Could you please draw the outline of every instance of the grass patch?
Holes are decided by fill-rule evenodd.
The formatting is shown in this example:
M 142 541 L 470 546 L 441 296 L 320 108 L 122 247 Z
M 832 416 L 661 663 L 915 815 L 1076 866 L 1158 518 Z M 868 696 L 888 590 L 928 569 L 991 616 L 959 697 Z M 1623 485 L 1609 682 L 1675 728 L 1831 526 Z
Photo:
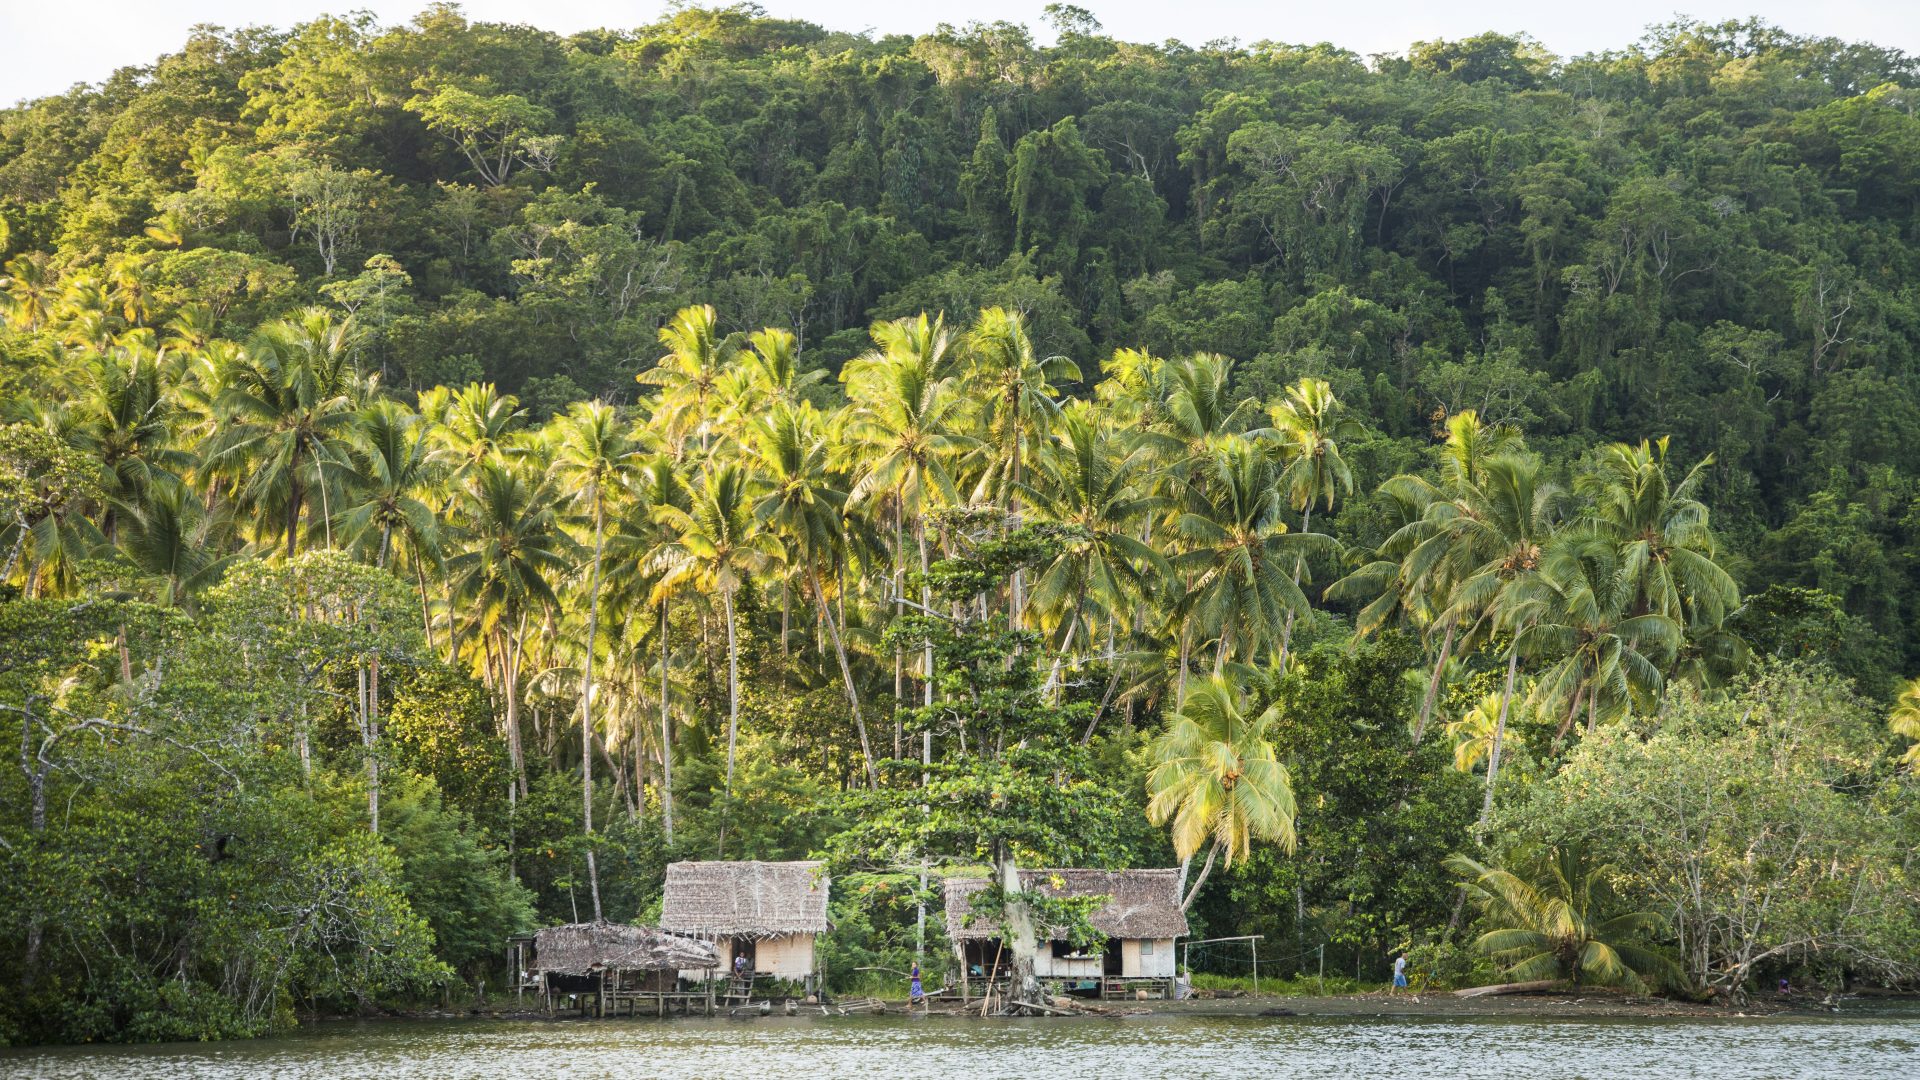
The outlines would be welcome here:
M 1350 977 L 1328 976 L 1323 982 L 1314 976 L 1307 975 L 1288 978 L 1274 977 L 1262 977 L 1259 981 L 1259 993 L 1263 996 L 1314 996 L 1358 993 L 1381 989 L 1383 984 L 1358 982 Z M 1206 973 L 1199 973 L 1191 976 L 1195 990 L 1254 992 L 1254 981 L 1251 976 L 1235 976 Z

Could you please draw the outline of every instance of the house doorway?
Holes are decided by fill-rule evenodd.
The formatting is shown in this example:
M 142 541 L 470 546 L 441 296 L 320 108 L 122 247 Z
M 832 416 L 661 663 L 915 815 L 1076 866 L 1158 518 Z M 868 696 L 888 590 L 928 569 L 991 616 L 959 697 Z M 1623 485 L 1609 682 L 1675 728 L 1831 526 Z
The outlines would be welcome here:
M 731 943 L 733 954 L 737 960 L 743 958 L 746 962 L 743 968 L 736 963 L 735 968 L 736 972 L 742 972 L 749 977 L 753 976 L 757 970 L 757 943 L 756 939 L 734 938 Z
M 1103 974 L 1107 977 L 1119 977 L 1123 975 L 1124 966 L 1121 939 L 1114 937 L 1108 937 L 1102 956 L 1103 964 Z

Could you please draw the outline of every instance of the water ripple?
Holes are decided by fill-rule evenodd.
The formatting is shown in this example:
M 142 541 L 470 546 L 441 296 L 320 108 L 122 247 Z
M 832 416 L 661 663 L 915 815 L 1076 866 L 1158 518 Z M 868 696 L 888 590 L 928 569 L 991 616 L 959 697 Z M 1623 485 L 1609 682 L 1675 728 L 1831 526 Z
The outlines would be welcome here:
M 0 1076 L 22 1080 L 251 1080 L 314 1080 L 341 1076 L 406 1080 L 556 1076 L 616 1080 L 674 1076 L 675 1080 L 793 1080 L 797 1077 L 1055 1077 L 1077 1080 L 1227 1076 L 1296 1080 L 1366 1076 L 1445 1076 L 1481 1080 L 1637 1080 L 1699 1074 L 1722 1080 L 1813 1080 L 1920 1075 L 1920 1020 L 1706 1020 L 1702 1021 L 1308 1018 L 1273 1020 L 1184 1016 L 1120 1020 L 992 1021 L 884 1018 L 565 1022 L 426 1022 L 328 1025 L 279 1038 L 238 1043 L 32 1049 L 0 1052 Z

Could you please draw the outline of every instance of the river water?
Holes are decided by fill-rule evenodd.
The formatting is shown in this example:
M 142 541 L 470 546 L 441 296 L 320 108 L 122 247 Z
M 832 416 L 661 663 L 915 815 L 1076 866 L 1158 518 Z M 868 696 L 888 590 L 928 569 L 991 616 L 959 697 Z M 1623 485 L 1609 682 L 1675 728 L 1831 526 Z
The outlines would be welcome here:
M 1478 1080 L 1624 1080 L 1700 1076 L 1724 1080 L 1920 1078 L 1920 1016 L 1682 1020 L 1451 1018 L 1248 1018 L 1203 1016 L 987 1021 L 941 1018 L 765 1018 L 752 1020 L 430 1021 L 325 1024 L 271 1039 L 211 1044 L 0 1050 L 0 1078 L 75 1080 L 310 1080 L 323 1077 L 520 1080 L 533 1077 L 815 1080 L 819 1078 L 1067 1077 L 1118 1080 L 1147 1077 L 1371 1078 L 1463 1077 Z

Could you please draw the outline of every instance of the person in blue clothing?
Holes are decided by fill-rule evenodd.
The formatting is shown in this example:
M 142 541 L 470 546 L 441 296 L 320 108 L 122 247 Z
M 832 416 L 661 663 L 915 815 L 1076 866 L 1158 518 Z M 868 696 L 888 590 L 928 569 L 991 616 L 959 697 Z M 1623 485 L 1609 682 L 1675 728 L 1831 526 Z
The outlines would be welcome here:
M 1406 974 L 1407 956 L 1403 953 L 1396 957 L 1393 966 L 1392 988 L 1397 991 L 1407 989 L 1409 985 Z
M 911 967 L 910 976 L 910 999 L 913 1004 L 921 1004 L 924 1000 L 924 992 L 921 979 L 920 965 L 916 960 Z

